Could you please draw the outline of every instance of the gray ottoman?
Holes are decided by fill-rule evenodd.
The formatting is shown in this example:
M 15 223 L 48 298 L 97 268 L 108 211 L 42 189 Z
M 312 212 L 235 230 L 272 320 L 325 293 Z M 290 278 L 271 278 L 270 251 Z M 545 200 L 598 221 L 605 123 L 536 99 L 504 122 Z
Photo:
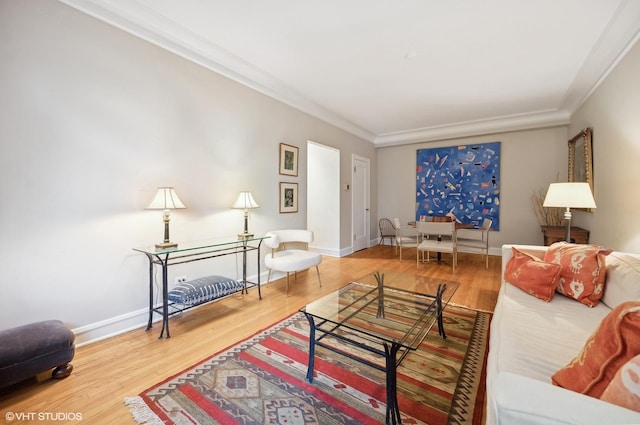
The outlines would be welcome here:
M 75 352 L 75 335 L 59 320 L 49 320 L 0 331 L 0 388 L 6 387 L 13 384 L 53 368 L 52 377 L 58 379 L 64 378 L 70 375 L 73 367 L 69 362 L 73 359 Z

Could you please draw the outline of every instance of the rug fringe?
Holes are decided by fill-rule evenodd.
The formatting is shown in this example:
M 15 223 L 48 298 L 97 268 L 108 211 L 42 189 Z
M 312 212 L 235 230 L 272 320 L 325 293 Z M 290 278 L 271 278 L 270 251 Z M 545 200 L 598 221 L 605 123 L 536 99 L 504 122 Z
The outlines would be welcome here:
M 155 425 L 164 425 L 164 423 L 149 407 L 142 399 L 139 395 L 135 397 L 128 397 L 124 398 L 124 402 L 129 408 L 130 412 L 134 419 L 138 424 Z

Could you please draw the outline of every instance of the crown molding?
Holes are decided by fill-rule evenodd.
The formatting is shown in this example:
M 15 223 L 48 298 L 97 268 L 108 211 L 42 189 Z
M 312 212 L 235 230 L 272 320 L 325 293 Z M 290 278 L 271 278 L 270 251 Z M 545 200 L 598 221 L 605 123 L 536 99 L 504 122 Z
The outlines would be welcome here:
M 376 135 L 306 98 L 269 74 L 259 70 L 247 62 L 134 0 L 58 0 L 67 5 L 235 81 L 250 88 L 372 143 L 377 147 L 398 145 L 554 126 L 569 124 L 571 114 L 578 109 L 640 36 L 640 0 L 624 0 L 621 4 L 589 56 L 580 69 L 557 109 L 553 110 L 431 127 Z
M 480 120 L 426 128 L 403 132 L 390 133 L 378 136 L 374 141 L 375 147 L 383 147 L 426 142 L 464 137 L 474 136 L 540 128 L 569 125 L 570 113 L 566 111 L 545 111 L 536 113 L 515 115 L 484 120 Z
M 629 50 L 640 38 L 640 1 L 634 0 L 624 0 L 620 5 L 590 53 L 576 75 L 561 104 L 560 109 L 575 112 L 588 98 Z
M 370 142 L 374 141 L 375 135 L 325 108 L 309 100 L 280 81 L 213 43 L 133 0 L 123 2 L 104 0 L 58 0 L 69 6 L 184 58 L 259 92 Z

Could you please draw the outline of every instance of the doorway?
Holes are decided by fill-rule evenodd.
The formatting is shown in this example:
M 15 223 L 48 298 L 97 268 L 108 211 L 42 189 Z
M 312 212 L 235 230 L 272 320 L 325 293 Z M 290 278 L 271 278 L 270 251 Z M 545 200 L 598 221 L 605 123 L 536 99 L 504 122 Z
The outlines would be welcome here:
M 307 229 L 314 231 L 314 242 L 310 245 L 315 251 L 325 255 L 340 257 L 340 150 L 313 142 L 308 140 L 307 145 L 308 158 L 307 168 Z

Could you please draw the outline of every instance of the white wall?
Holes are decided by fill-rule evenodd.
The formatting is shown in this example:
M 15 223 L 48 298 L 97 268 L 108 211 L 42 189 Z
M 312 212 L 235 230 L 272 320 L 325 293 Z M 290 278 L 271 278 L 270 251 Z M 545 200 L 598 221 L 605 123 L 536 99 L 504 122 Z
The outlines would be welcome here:
M 375 159 L 374 145 L 52 0 L 5 0 L 0 3 L 0 164 L 1 222 L 0 265 L 2 272 L 2 305 L 0 309 L 0 327 L 8 327 L 39 320 L 56 318 L 81 331 L 80 342 L 142 323 L 147 302 L 148 269 L 146 258 L 131 248 L 161 241 L 163 227 L 160 212 L 144 210 L 158 186 L 173 185 L 188 209 L 172 212 L 171 238 L 177 241 L 236 235 L 242 228 L 242 212 L 230 208 L 240 190 L 250 190 L 261 207 L 251 212 L 250 230 L 258 234 L 273 228 L 306 227 L 306 177 L 307 139 L 341 149 L 341 170 L 348 169 L 352 152 Z M 278 161 L 280 141 L 299 147 L 299 196 L 298 214 L 278 214 Z M 237 260 L 231 257 L 175 267 L 169 277 L 210 273 L 237 275 Z M 350 216 L 351 203 L 348 194 L 341 193 L 341 221 Z M 341 223 L 340 244 L 350 246 L 350 227 Z M 256 264 L 251 260 L 249 274 L 256 273 Z
M 404 222 L 415 219 L 416 161 L 416 151 L 419 149 L 493 142 L 501 141 L 501 185 L 500 230 L 491 233 L 490 238 L 491 253 L 499 255 L 501 245 L 507 243 L 542 244 L 542 235 L 531 198 L 534 191 L 547 188 L 549 184 L 559 178 L 566 181 L 567 157 L 567 129 L 563 127 L 505 133 L 377 149 L 378 168 L 377 179 L 379 199 L 378 203 L 379 217 L 399 218 Z
M 571 119 L 570 135 L 576 134 L 585 127 L 593 127 L 594 187 L 594 195 L 597 207 L 593 214 L 584 213 L 574 219 L 574 224 L 590 229 L 592 242 L 625 252 L 640 252 L 640 197 L 639 193 L 640 181 L 640 42 L 637 42 Z

